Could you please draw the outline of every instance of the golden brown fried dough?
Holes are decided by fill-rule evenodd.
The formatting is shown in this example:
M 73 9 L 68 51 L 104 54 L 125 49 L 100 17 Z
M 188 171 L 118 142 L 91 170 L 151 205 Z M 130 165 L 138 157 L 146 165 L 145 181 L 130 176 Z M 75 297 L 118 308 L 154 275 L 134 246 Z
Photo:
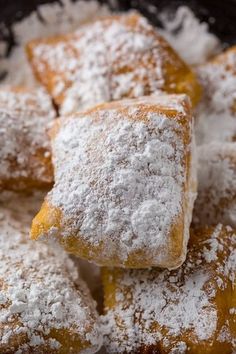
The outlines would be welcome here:
M 103 275 L 105 298 L 105 315 L 103 319 L 105 339 L 105 344 L 108 353 L 128 353 L 197 354 L 233 354 L 236 347 L 236 288 L 235 284 L 236 264 L 236 235 L 231 228 L 220 225 L 214 228 L 204 228 L 193 232 L 190 238 L 188 255 L 184 264 L 178 269 L 173 271 L 153 269 L 149 270 L 135 270 L 105 269 Z
M 201 90 L 194 73 L 179 57 L 169 45 L 143 17 L 135 12 L 124 15 L 114 15 L 87 24 L 71 34 L 49 38 L 32 40 L 27 46 L 28 57 L 37 78 L 47 89 L 54 99 L 56 104 L 60 106 L 62 114 L 83 110 L 91 107 L 96 104 L 126 98 L 133 98 L 151 94 L 159 90 L 171 93 L 184 93 L 189 95 L 194 105 L 198 102 Z
M 0 189 L 18 190 L 29 190 L 33 188 L 43 188 L 48 187 L 52 184 L 53 178 L 53 174 L 51 162 L 51 156 L 48 137 L 46 131 L 48 124 L 54 120 L 55 114 L 50 98 L 43 89 L 38 89 L 30 90 L 23 88 L 18 88 L 0 87 L 0 158 L 1 162 L 0 177 Z
M 105 265 L 137 268 L 155 266 L 175 268 L 184 262 L 185 257 L 196 187 L 194 156 L 194 144 L 192 132 L 193 121 L 188 98 L 183 95 L 166 95 L 162 94 L 138 99 L 109 103 L 98 106 L 86 112 L 58 120 L 51 132 L 55 178 L 55 185 L 46 198 L 40 211 L 33 221 L 31 235 L 33 239 L 44 238 L 48 239 L 55 238 L 64 246 L 67 251 L 101 265 Z
M 98 330 L 98 317 L 95 309 L 95 305 L 84 282 L 80 279 L 76 267 L 66 254 L 59 247 L 52 247 L 42 243 L 35 243 L 28 239 L 28 228 L 22 222 L 17 220 L 1 209 L 0 234 L 0 353 L 9 354 L 17 353 L 22 354 L 45 354 L 58 354 L 95 353 L 101 345 L 101 336 Z

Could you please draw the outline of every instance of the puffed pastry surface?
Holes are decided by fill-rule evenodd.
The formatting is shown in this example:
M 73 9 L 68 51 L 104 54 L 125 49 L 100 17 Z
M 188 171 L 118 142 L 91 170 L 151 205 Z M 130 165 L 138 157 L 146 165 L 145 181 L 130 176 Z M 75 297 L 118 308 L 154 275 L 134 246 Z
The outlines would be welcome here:
M 53 181 L 53 175 L 49 139 L 46 133 L 47 125 L 54 120 L 55 114 L 50 97 L 43 89 L 28 89 L 21 87 L 16 87 L 0 86 L 0 158 L 1 162 L 0 177 L 0 189 L 19 190 L 29 190 L 35 188 L 42 188 L 49 187 Z
M 236 266 L 236 234 L 229 226 L 225 227 L 219 224 L 215 227 L 198 229 L 191 234 L 187 258 L 185 262 L 179 269 L 170 271 L 154 269 L 148 270 L 127 270 L 107 268 L 103 272 L 105 307 L 105 314 L 103 318 L 104 341 L 108 353 L 152 354 L 156 353 L 167 354 L 231 354 L 235 353 L 236 347 L 236 286 L 235 282 Z
M 162 94 L 131 100 L 126 100 L 100 105 L 86 112 L 65 117 L 57 121 L 51 131 L 52 150 L 55 175 L 55 184 L 32 223 L 31 235 L 32 239 L 57 239 L 69 252 L 92 261 L 100 265 L 105 265 L 135 268 L 146 268 L 152 266 L 175 268 L 182 264 L 185 258 L 193 205 L 196 194 L 196 179 L 195 148 L 192 129 L 193 123 L 189 99 L 183 95 L 166 95 Z
M 198 162 L 198 194 L 194 205 L 193 220 L 194 224 L 204 226 L 204 225 L 213 226 L 220 223 L 236 228 L 236 143 L 231 143 L 211 142 L 213 143 L 203 145 L 197 148 Z
M 109 16 L 89 23 L 77 29 L 74 33 L 47 38 L 37 39 L 28 43 L 26 50 L 36 78 L 46 87 L 63 114 L 90 108 L 96 104 L 126 98 L 134 98 L 151 94 L 159 90 L 165 91 L 169 93 L 184 93 L 189 95 L 194 105 L 199 101 L 201 90 L 194 73 L 190 69 L 166 42 L 147 21 L 146 19 L 136 12 L 131 12 L 127 14 Z
M 196 133 L 198 146 L 199 145 L 217 141 L 224 142 L 235 142 L 236 138 L 236 66 L 236 46 L 233 46 L 215 57 L 206 63 L 196 68 L 198 78 L 203 90 L 203 97 L 197 109 L 197 126 Z
M 36 243 L 28 239 L 28 229 L 22 221 L 22 215 L 10 212 L 1 209 L 0 232 L 0 353 L 9 354 L 60 354 L 95 353 L 101 345 L 102 340 L 98 328 L 98 316 L 95 309 L 95 305 L 85 283 L 80 279 L 77 269 L 66 253 L 61 248 L 44 244 L 40 242 Z

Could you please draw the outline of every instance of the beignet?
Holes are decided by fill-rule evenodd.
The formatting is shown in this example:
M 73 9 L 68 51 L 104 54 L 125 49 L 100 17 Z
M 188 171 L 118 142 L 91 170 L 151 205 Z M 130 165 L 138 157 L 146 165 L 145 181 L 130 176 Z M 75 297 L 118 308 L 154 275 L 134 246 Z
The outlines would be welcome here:
M 197 144 L 207 144 L 212 141 L 231 142 L 236 141 L 236 59 L 236 46 L 228 49 L 197 69 L 198 78 L 203 88 L 203 99 L 201 103 L 198 107 L 198 112 L 196 122 Z
M 36 243 L 28 239 L 28 227 L 1 209 L 0 232 L 0 353 L 9 354 L 58 354 L 95 353 L 101 345 L 102 340 L 98 330 L 98 318 L 93 301 L 85 284 L 78 275 L 77 268 L 60 247 L 54 247 L 38 242 Z
M 213 226 L 221 222 L 225 225 L 229 225 L 234 228 L 236 227 L 236 143 L 228 143 L 214 142 L 216 143 L 206 144 L 197 148 L 198 162 L 198 195 L 194 207 L 193 218 L 195 225 L 211 225 Z
M 178 267 L 185 259 L 194 199 L 196 195 L 196 168 L 194 158 L 193 122 L 189 99 L 183 95 L 166 95 L 165 94 L 130 100 L 124 100 L 100 105 L 86 112 L 59 119 L 51 130 L 52 148 L 55 177 L 55 184 L 32 223 L 31 235 L 32 239 L 44 238 L 48 239 L 55 238 L 71 253 L 101 265 L 137 268 L 145 268 L 153 266 L 172 268 Z
M 51 162 L 51 156 L 49 143 L 49 139 L 46 133 L 47 125 L 55 119 L 55 113 L 50 98 L 46 92 L 42 89 L 29 90 L 24 88 L 2 87 L 0 89 L 0 158 L 1 162 L 0 177 L 0 189 L 19 190 L 29 190 L 35 188 L 44 188 L 50 186 L 53 181 L 53 174 Z
M 170 271 L 154 269 L 148 270 L 138 270 L 104 269 L 103 274 L 105 305 L 105 315 L 103 319 L 103 329 L 105 337 L 105 345 L 108 353 L 123 353 L 142 354 L 146 353 L 179 354 L 231 354 L 235 352 L 236 346 L 236 289 L 235 285 L 236 263 L 236 236 L 232 228 L 219 225 L 214 228 L 204 228 L 193 232 L 190 238 L 188 255 L 184 264 L 179 269 Z
M 36 77 L 47 89 L 55 101 L 61 108 L 61 115 L 90 108 L 96 104 L 125 98 L 133 98 L 151 94 L 159 90 L 165 91 L 169 93 L 185 93 L 189 95 L 194 105 L 198 102 L 200 95 L 200 87 L 193 72 L 174 51 L 170 46 L 142 16 L 135 12 L 105 17 L 87 24 L 70 34 L 33 40 L 27 46 L 28 57 Z

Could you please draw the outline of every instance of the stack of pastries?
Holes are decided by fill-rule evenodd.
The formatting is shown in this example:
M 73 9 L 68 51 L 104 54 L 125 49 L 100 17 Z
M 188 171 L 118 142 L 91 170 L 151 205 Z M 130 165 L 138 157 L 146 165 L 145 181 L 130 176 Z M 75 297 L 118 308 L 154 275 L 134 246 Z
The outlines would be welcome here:
M 36 39 L 27 44 L 26 51 L 35 76 L 42 87 L 32 90 L 22 87 L 0 87 L 0 132 L 1 156 L 0 187 L 3 194 L 7 191 L 17 191 L 19 198 L 30 198 L 34 190 L 43 190 L 46 196 L 29 229 L 31 215 L 22 204 L 17 214 L 1 202 L 0 208 L 1 275 L 0 280 L 0 353 L 56 353 L 60 354 L 97 353 L 103 345 L 105 353 L 194 354 L 233 354 L 236 349 L 236 227 L 236 146 L 233 129 L 224 129 L 222 140 L 219 132 L 206 141 L 206 131 L 200 131 L 198 142 L 201 146 L 196 147 L 194 130 L 209 115 L 213 130 L 223 126 L 222 120 L 227 116 L 236 132 L 235 104 L 236 100 L 236 48 L 231 49 L 197 68 L 190 68 L 148 22 L 145 18 L 136 12 L 105 17 L 84 25 L 73 33 L 48 38 Z M 74 262 L 67 253 L 94 263 L 101 267 L 104 294 L 102 315 L 98 315 L 95 303 Z

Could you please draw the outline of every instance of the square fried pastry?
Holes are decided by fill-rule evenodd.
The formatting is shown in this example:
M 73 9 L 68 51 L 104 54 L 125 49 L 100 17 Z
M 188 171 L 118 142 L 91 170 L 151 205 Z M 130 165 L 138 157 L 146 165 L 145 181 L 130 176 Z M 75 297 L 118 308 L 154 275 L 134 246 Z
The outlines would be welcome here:
M 0 189 L 27 190 L 37 187 L 41 188 L 51 185 L 53 180 L 53 174 L 51 162 L 51 156 L 49 143 L 49 139 L 46 133 L 46 126 L 55 119 L 55 114 L 50 97 L 43 89 L 38 89 L 30 90 L 23 88 L 2 87 L 0 89 L 0 158 L 1 162 L 0 177 Z
M 108 353 L 140 353 L 185 354 L 189 353 L 196 354 L 233 354 L 236 347 L 236 286 L 235 282 L 236 266 L 236 234 L 229 226 L 225 227 L 219 225 L 214 228 L 204 228 L 193 231 L 190 238 L 188 255 L 186 261 L 179 269 L 170 271 L 157 269 L 145 270 L 125 270 L 114 268 L 104 269 L 103 276 L 105 303 L 105 314 L 102 318 L 105 344 Z
M 234 229 L 236 226 L 236 143 L 227 143 L 216 142 L 203 145 L 197 148 L 198 162 L 198 193 L 194 208 L 193 216 L 194 224 L 203 226 L 206 225 L 215 225 L 221 222 L 226 225 L 231 225 Z
M 85 112 L 76 114 L 59 119 L 51 130 L 51 137 L 55 180 L 55 184 L 32 223 L 31 235 L 32 239 L 45 238 L 55 238 L 71 253 L 101 265 L 141 268 L 156 266 L 171 268 L 178 267 L 185 259 L 194 199 L 196 190 L 196 174 L 194 156 L 193 123 L 189 98 L 184 95 L 166 95 L 162 94 L 137 99 L 112 102 L 103 104 Z
M 107 102 L 124 98 L 133 98 L 151 94 L 159 90 L 165 91 L 169 93 L 187 93 L 195 105 L 200 97 L 200 87 L 193 72 L 179 57 L 169 45 L 143 17 L 134 11 L 124 15 L 115 15 L 99 19 L 83 26 L 73 33 L 54 37 L 33 40 L 27 46 L 28 57 L 36 77 L 47 89 L 57 105 L 61 106 L 61 115 L 90 108 L 95 104 Z
M 28 238 L 28 228 L 5 210 L 1 210 L 0 231 L 0 353 L 9 354 L 45 354 L 62 354 L 95 353 L 101 345 L 102 339 L 98 329 L 98 316 L 95 308 L 95 304 L 85 284 L 80 278 L 77 268 L 68 256 L 61 248 L 31 241 Z
M 218 141 L 231 142 L 236 140 L 236 46 L 228 49 L 197 69 L 198 78 L 203 88 L 203 99 L 198 108 L 196 134 L 197 132 L 197 142 L 200 144 L 206 144 L 212 141 Z

